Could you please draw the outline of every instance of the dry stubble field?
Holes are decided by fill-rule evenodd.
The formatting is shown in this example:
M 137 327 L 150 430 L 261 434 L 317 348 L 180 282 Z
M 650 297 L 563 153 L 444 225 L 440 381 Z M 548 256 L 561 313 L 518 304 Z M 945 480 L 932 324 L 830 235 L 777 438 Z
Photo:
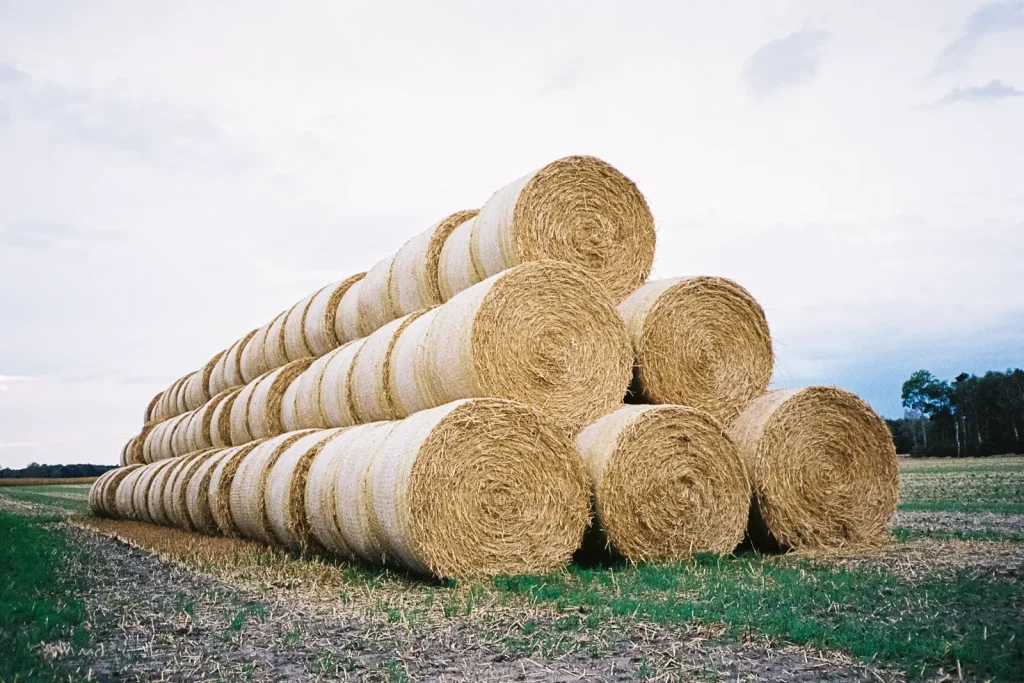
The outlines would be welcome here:
M 139 523 L 92 519 L 85 504 L 88 485 L 26 486 L 0 489 L 0 680 L 289 680 L 438 681 L 491 680 L 551 681 L 709 680 L 1015 680 L 1024 676 L 1024 457 L 902 461 L 901 506 L 893 524 L 894 544 L 876 552 L 851 556 L 738 554 L 664 565 L 578 564 L 551 575 L 503 578 L 482 584 L 454 584 L 354 566 L 321 557 L 300 557 L 245 541 L 205 538 Z

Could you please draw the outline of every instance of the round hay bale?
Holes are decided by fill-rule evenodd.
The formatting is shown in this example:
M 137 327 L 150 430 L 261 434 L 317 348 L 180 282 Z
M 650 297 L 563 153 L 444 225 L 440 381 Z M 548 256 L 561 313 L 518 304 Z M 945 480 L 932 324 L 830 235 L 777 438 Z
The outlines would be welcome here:
M 145 443 L 151 433 L 159 423 L 155 422 L 150 422 L 143 426 L 138 435 L 134 439 L 129 442 L 128 451 L 128 459 L 130 464 L 144 464 L 145 460 Z
M 452 233 L 442 250 L 439 269 L 440 289 L 446 299 L 468 286 L 521 263 L 549 259 L 574 263 L 584 268 L 602 284 L 615 302 L 619 302 L 644 283 L 652 268 L 655 246 L 654 221 L 645 199 L 634 183 L 608 164 L 594 157 L 574 156 L 560 159 L 497 190 L 471 222 L 464 223 Z
M 884 421 L 855 394 L 833 387 L 818 387 L 773 391 L 753 401 L 728 430 L 748 468 L 753 484 L 755 509 L 750 523 L 750 535 L 755 544 L 771 546 L 775 543 L 790 549 L 873 545 L 888 538 L 887 525 L 896 508 L 898 493 L 898 464 L 892 437 Z
M 389 558 L 413 570 L 441 577 L 473 577 L 546 572 L 565 564 L 579 546 L 590 517 L 590 493 L 582 460 L 561 426 L 526 405 L 498 399 L 477 399 L 457 402 L 417 414 L 402 421 L 388 434 L 372 461 L 366 487 L 371 526 Z
M 211 381 L 214 370 L 217 364 L 224 355 L 223 351 L 213 356 L 201 369 L 189 379 L 185 386 L 184 397 L 187 410 L 195 410 L 207 402 L 211 397 Z
M 223 386 L 218 387 L 221 391 L 244 385 L 246 383 L 242 373 L 242 356 L 245 348 L 256 334 L 260 330 L 256 329 L 251 331 L 238 340 L 230 347 L 225 355 L 225 362 L 223 368 Z
M 388 294 L 395 318 L 444 303 L 438 280 L 438 264 L 444 243 L 457 227 L 477 215 L 478 210 L 464 210 L 452 214 L 405 243 L 394 256 L 389 275 Z
M 171 455 L 183 455 L 192 451 L 189 439 L 191 422 L 195 417 L 196 411 L 189 411 L 175 418 L 178 424 L 173 430 L 171 446 Z
M 200 533 L 208 535 L 216 535 L 219 530 L 210 508 L 209 487 L 214 470 L 226 457 L 230 456 L 232 449 L 213 449 L 209 456 L 199 462 L 185 485 L 185 512 L 190 528 Z
M 371 462 L 386 438 L 396 426 L 398 422 L 379 422 L 347 429 L 325 443 L 311 464 L 306 483 L 306 515 L 312 536 L 322 547 L 349 560 L 361 559 L 372 562 L 381 562 L 384 558 L 383 546 L 372 528 L 366 485 Z
M 366 273 L 360 273 L 324 288 L 315 294 L 306 313 L 303 326 L 306 343 L 313 355 L 319 357 L 330 351 L 347 339 L 337 336 L 339 309 L 342 300 L 353 286 L 364 277 Z
M 154 454 L 160 451 L 160 443 L 162 442 L 163 432 L 166 427 L 166 422 L 160 422 L 145 426 L 143 432 L 138 436 L 141 440 L 141 445 L 138 450 L 138 462 L 142 464 L 147 464 L 154 461 Z
M 405 328 L 426 311 L 419 311 L 389 322 L 366 338 L 354 355 L 345 383 L 347 403 L 357 424 L 385 420 L 394 420 L 400 417 L 388 378 L 391 371 L 394 347 L 399 336 Z
M 198 372 L 194 371 L 184 377 L 178 386 L 175 392 L 175 399 L 176 403 L 172 415 L 179 415 L 189 410 L 186 400 L 186 388 L 188 384 Z
M 105 494 L 105 506 L 111 510 L 111 516 L 123 519 L 134 519 L 134 488 L 138 479 L 149 466 L 141 464 L 126 467 L 124 473 L 119 479 L 112 479 L 108 490 Z
M 189 431 L 191 432 L 190 441 L 196 450 L 214 447 L 211 434 L 211 428 L 214 422 L 214 416 L 217 406 L 235 390 L 230 389 L 221 392 L 216 395 L 196 411 L 196 416 L 189 426 Z
M 305 333 L 305 320 L 312 302 L 319 291 L 304 298 L 287 311 L 283 325 L 283 341 L 285 354 L 290 362 L 315 355 L 307 343 Z
M 243 387 L 231 406 L 230 421 L 230 445 L 241 445 L 254 439 L 249 429 L 248 413 L 253 394 L 260 381 L 273 372 L 269 371 L 249 382 Z
M 259 328 L 251 339 L 244 347 L 241 352 L 241 372 L 244 383 L 248 384 L 271 369 L 267 355 L 267 338 L 273 325 L 277 318 L 276 316 L 272 321 Z
M 116 472 L 123 471 L 123 465 L 121 468 L 109 470 L 96 479 L 90 488 L 88 498 L 88 505 L 93 514 L 99 516 L 104 516 L 107 514 L 103 504 L 103 498 L 104 488 Z
M 320 413 L 327 427 L 342 427 L 351 426 L 359 422 L 348 389 L 350 385 L 354 360 L 362 347 L 366 342 L 366 338 L 349 343 L 333 352 L 323 368 L 318 385 L 314 386 L 314 395 L 318 399 Z M 297 403 L 300 413 L 300 423 L 305 424 L 306 417 L 313 418 L 312 410 L 307 412 L 301 399 Z
M 304 430 L 274 437 L 263 442 L 242 459 L 235 473 L 230 487 L 229 500 L 231 517 L 238 532 L 242 537 L 268 544 L 273 543 L 273 537 L 269 527 L 269 522 L 265 505 L 265 493 L 270 470 L 284 451 L 296 441 L 308 435 L 318 433 L 311 430 Z
M 214 406 L 209 427 L 210 444 L 215 447 L 226 447 L 231 445 L 231 416 L 235 402 L 244 387 L 227 390 L 218 404 Z
M 169 482 L 174 471 L 182 461 L 181 457 L 166 461 L 170 464 L 163 468 L 153 476 L 147 496 L 148 516 L 152 523 L 165 526 L 169 526 L 168 513 L 166 507 L 166 497 L 170 487 Z
M 229 348 L 221 352 L 217 357 L 210 374 L 208 385 L 208 392 L 211 397 L 215 396 L 228 388 L 225 374 Z
M 288 311 L 284 311 L 276 317 L 272 323 L 264 342 L 265 346 L 264 350 L 264 354 L 267 364 L 267 369 L 271 370 L 282 366 L 288 362 L 287 354 L 285 349 L 284 326 L 285 319 Z
M 512 268 L 469 289 L 411 322 L 400 334 L 393 349 L 389 381 L 397 415 L 402 416 L 464 398 L 483 397 L 507 398 L 540 408 L 573 433 L 620 405 L 632 375 L 632 352 L 623 322 L 604 290 L 582 268 L 563 262 L 537 261 Z
M 576 444 L 589 474 L 597 519 L 606 542 L 631 561 L 675 561 L 696 553 L 730 554 L 743 539 L 747 524 L 750 500 L 750 483 L 734 443 L 726 436 L 720 423 L 707 413 L 687 406 L 628 405 L 596 421 L 577 436 Z
M 364 279 L 360 282 L 357 301 L 359 336 L 364 338 L 387 323 L 398 317 L 390 298 L 389 283 L 394 256 L 392 255 L 381 260 L 368 271 Z
M 302 551 L 317 547 L 306 516 L 305 493 L 310 465 L 325 444 L 344 430 L 340 429 L 314 431 L 297 440 L 285 449 L 269 471 L 265 490 L 264 503 L 271 532 L 277 541 L 290 548 Z
M 765 391 L 771 378 L 774 361 L 771 336 L 763 309 L 745 289 L 727 278 L 701 276 L 686 278 L 672 278 L 648 282 L 619 305 L 619 311 L 626 323 L 636 356 L 636 371 L 633 393 L 652 403 L 689 405 L 706 411 L 726 425 L 735 419 L 747 404 Z
M 169 496 L 165 497 L 165 503 L 168 524 L 187 531 L 195 530 L 187 513 L 187 488 L 192 477 L 201 464 L 220 452 L 220 449 L 207 449 L 187 456 L 175 469 L 168 481 L 167 491 L 169 491 Z
M 146 466 L 146 468 L 139 477 L 135 484 L 132 495 L 132 501 L 133 519 L 149 523 L 153 521 L 149 513 L 149 496 L 153 480 L 160 471 L 176 462 L 177 458 L 169 458 Z
M 269 373 L 257 382 L 247 409 L 248 432 L 254 438 L 265 438 L 286 432 L 282 417 L 284 397 L 287 390 L 312 363 L 314 359 L 304 358 L 287 364 Z
M 150 423 L 153 419 L 153 413 L 157 405 L 163 397 L 163 390 L 153 397 L 147 406 L 144 417 L 144 424 Z
M 335 338 L 340 345 L 363 337 L 363 327 L 360 320 L 359 307 L 360 297 L 365 278 L 363 278 L 353 284 L 339 300 L 334 321 L 334 330 Z
M 218 462 L 211 475 L 208 492 L 208 498 L 210 510 L 220 534 L 229 537 L 240 536 L 233 520 L 230 502 L 230 492 L 234 477 L 242 461 L 249 453 L 263 442 L 258 440 L 239 447 L 224 449 L 226 455 Z
M 108 517 L 119 517 L 117 504 L 119 487 L 126 477 L 134 471 L 142 467 L 142 464 L 131 464 L 113 471 L 110 478 L 106 480 L 101 491 L 99 493 L 97 503 L 103 514 Z

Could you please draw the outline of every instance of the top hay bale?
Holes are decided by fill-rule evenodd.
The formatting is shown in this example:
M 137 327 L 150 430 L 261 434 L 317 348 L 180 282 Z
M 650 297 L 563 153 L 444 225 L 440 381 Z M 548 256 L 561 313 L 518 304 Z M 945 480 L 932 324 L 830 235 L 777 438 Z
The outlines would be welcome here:
M 628 328 L 636 359 L 634 391 L 650 403 L 687 405 L 704 410 L 726 425 L 735 419 L 749 402 L 764 392 L 771 378 L 774 360 L 771 338 L 763 309 L 744 288 L 726 278 L 701 276 L 688 278 L 671 278 L 646 283 L 618 306 Z
M 898 463 L 891 435 L 883 420 L 855 394 L 833 387 L 812 387 L 769 392 L 749 405 L 728 430 L 752 476 L 755 508 L 749 531 L 753 542 L 770 547 L 776 544 L 790 548 L 821 548 L 878 544 L 887 538 L 887 525 L 898 503 Z
M 645 281 L 652 267 L 655 244 L 654 221 L 645 199 L 633 182 L 607 163 L 591 156 L 573 156 L 560 159 L 509 184 L 495 193 L 480 210 L 477 216 L 460 224 L 446 240 L 439 259 L 439 289 L 445 300 L 478 282 L 521 263 L 546 259 L 566 261 L 583 267 L 599 281 L 616 302 L 621 301 Z
M 631 561 L 678 560 L 698 552 L 729 553 L 742 541 L 747 524 L 751 485 L 734 443 L 726 436 L 720 423 L 705 412 L 689 407 L 665 405 L 630 405 L 605 416 L 583 430 L 575 440 L 589 473 L 600 530 L 608 544 Z

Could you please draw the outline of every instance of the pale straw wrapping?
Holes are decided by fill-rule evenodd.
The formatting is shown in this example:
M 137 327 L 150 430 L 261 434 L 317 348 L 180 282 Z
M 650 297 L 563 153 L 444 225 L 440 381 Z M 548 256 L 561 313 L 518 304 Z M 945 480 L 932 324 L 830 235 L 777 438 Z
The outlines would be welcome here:
M 270 372 L 257 382 L 247 407 L 247 417 L 248 431 L 252 438 L 264 438 L 283 433 L 285 430 L 282 419 L 282 407 L 287 389 L 313 362 L 311 358 L 304 358 L 287 364 Z
M 220 535 L 231 537 L 239 537 L 239 532 L 234 522 L 230 500 L 231 489 L 235 475 L 244 458 L 264 441 L 255 441 L 243 446 L 230 448 L 225 450 L 226 455 L 219 461 L 211 475 L 208 492 L 208 501 L 210 510 Z
M 215 468 L 226 458 L 230 456 L 232 449 L 216 449 L 211 453 L 210 457 L 200 462 L 188 481 L 185 491 L 186 503 L 186 514 L 191 528 L 200 533 L 207 535 L 214 535 L 218 533 L 218 529 L 210 508 L 209 495 L 209 484 Z
M 388 294 L 394 318 L 439 305 L 445 300 L 442 296 L 438 279 L 438 270 L 441 251 L 450 234 L 460 225 L 477 215 L 477 210 L 464 210 L 452 214 L 406 242 L 394 256 L 389 275 Z
M 425 311 L 420 311 L 391 321 L 366 338 L 353 357 L 351 369 L 347 376 L 346 387 L 347 404 L 351 407 L 355 423 L 365 423 L 377 421 L 399 419 L 391 384 L 388 379 L 393 363 L 392 357 L 396 341 L 403 331 Z
M 344 430 L 335 429 L 310 432 L 287 447 L 270 469 L 265 490 L 264 502 L 270 529 L 276 541 L 292 549 L 304 551 L 317 546 L 311 534 L 305 508 L 305 494 L 310 465 L 323 446 Z
M 229 502 L 231 518 L 237 531 L 242 537 L 269 544 L 273 542 L 265 505 L 264 498 L 269 472 L 282 453 L 294 442 L 316 432 L 300 431 L 277 436 L 263 442 L 250 451 L 241 461 L 230 485 Z

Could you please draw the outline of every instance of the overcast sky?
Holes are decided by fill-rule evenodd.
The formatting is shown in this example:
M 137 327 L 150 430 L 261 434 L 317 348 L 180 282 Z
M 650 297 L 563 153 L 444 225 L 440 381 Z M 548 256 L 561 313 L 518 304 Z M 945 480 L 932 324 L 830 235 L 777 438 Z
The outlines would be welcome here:
M 599 155 L 638 182 L 659 226 L 655 275 L 716 274 L 735 278 L 764 303 L 778 348 L 775 387 L 833 383 L 861 393 L 884 416 L 900 416 L 899 387 L 911 371 L 926 367 L 944 378 L 1024 363 L 1024 2 L 748 2 L 738 3 L 548 2 L 105 2 L 0 0 L 0 467 L 40 462 L 115 462 L 122 443 L 138 429 L 149 397 L 239 336 L 325 283 L 364 269 L 455 209 L 477 208 L 500 186 L 567 153 Z

